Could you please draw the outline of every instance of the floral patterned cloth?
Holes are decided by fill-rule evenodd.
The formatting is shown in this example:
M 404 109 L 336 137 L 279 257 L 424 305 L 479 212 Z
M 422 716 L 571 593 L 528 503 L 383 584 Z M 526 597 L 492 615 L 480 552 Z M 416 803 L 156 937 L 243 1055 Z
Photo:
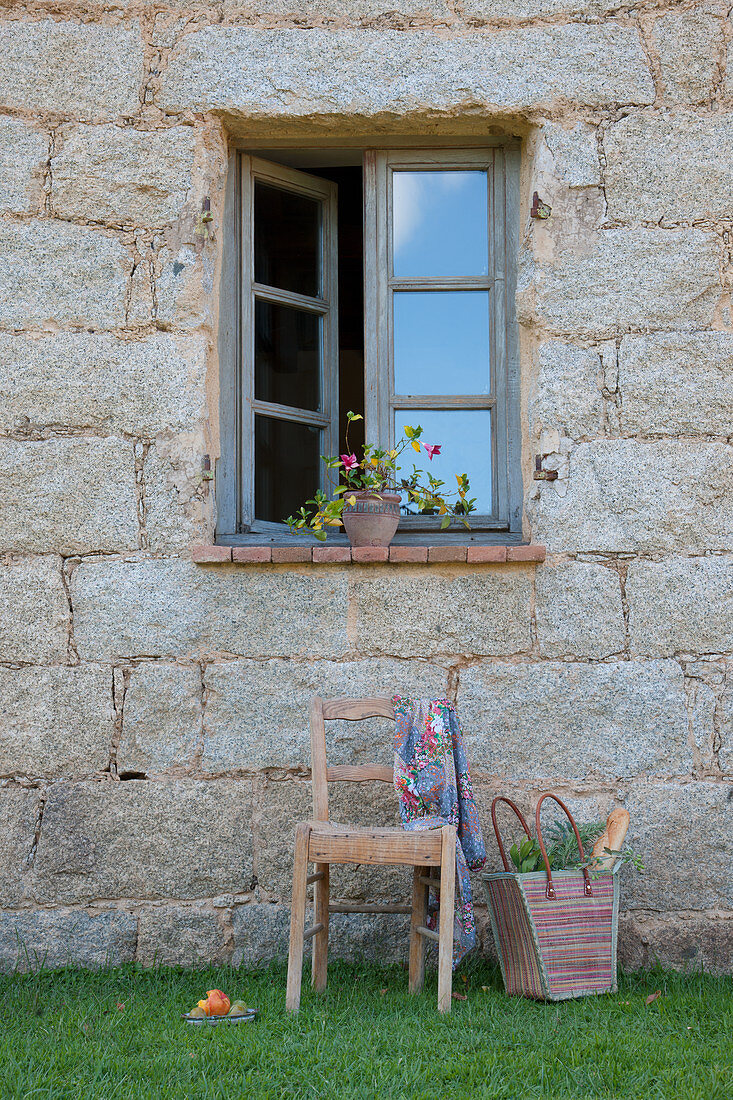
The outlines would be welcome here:
M 476 934 L 469 869 L 478 870 L 484 865 L 486 857 L 484 841 L 473 796 L 467 760 L 455 707 L 449 700 L 424 700 L 395 696 L 393 700 L 395 712 L 395 743 L 394 784 L 400 800 L 400 811 L 404 828 L 409 830 L 435 828 L 450 824 L 457 826 L 456 863 L 456 892 L 453 950 L 454 969 L 475 944 Z M 430 899 L 431 922 L 438 907 L 435 898 Z

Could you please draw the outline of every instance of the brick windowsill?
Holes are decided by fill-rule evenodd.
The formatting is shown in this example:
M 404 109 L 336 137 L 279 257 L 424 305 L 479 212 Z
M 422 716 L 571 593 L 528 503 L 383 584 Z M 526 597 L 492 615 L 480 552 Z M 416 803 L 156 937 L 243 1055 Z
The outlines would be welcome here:
M 545 546 L 536 544 L 507 546 L 503 545 L 456 545 L 435 546 L 392 546 L 388 548 L 336 546 L 294 546 L 290 547 L 202 545 L 193 547 L 191 555 L 193 562 L 200 564 L 233 563 L 237 564 L 292 563 L 335 564 L 386 563 L 434 563 L 500 564 L 519 562 L 544 562 L 546 554 Z

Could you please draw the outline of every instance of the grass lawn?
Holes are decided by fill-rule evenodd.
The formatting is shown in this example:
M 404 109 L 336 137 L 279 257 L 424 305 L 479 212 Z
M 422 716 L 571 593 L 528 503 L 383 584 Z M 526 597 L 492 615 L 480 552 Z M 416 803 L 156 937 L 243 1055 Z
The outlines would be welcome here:
M 255 973 L 222 968 L 200 970 L 118 968 L 92 973 L 73 969 L 1 976 L 0 1096 L 22 1098 L 136 1098 L 343 1097 L 436 1098 L 459 1097 L 614 1097 L 726 1100 L 733 1096 L 733 982 L 730 978 L 658 972 L 622 977 L 618 994 L 544 1005 L 505 997 L 497 969 L 480 961 L 460 971 L 453 987 L 467 998 L 455 1001 L 449 1018 L 435 1012 L 436 978 L 429 975 L 425 993 L 412 999 L 406 992 L 407 975 L 402 969 L 332 964 L 328 993 L 316 997 L 305 983 L 301 1011 L 296 1018 L 284 1013 L 285 967 L 277 966 Z M 179 1018 L 207 989 L 217 987 L 261 1010 L 255 1024 L 193 1027 Z M 657 990 L 663 994 L 648 1005 L 645 998 Z

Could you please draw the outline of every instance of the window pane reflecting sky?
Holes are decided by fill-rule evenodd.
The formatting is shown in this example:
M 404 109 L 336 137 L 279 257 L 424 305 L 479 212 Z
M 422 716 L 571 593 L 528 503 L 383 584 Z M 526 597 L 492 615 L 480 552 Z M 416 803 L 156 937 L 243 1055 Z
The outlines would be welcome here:
M 484 291 L 398 291 L 394 293 L 394 355 L 395 393 L 409 395 L 488 394 L 490 377 L 489 362 L 489 293 Z
M 487 172 L 474 170 L 439 170 L 435 171 L 394 171 L 393 176 L 393 243 L 395 276 L 483 276 L 488 272 Z
M 401 458 L 404 476 L 408 476 L 414 464 L 418 469 L 427 470 L 434 476 L 446 481 L 446 491 L 454 492 L 457 486 L 455 475 L 466 473 L 471 485 L 470 497 L 475 497 L 478 513 L 489 514 L 492 510 L 491 452 L 491 410 L 420 410 L 410 409 L 395 411 L 395 439 L 402 437 L 404 425 L 416 426 L 420 424 L 424 429 L 420 443 L 441 444 L 441 454 L 431 460 L 422 448 L 419 456 L 409 447 Z

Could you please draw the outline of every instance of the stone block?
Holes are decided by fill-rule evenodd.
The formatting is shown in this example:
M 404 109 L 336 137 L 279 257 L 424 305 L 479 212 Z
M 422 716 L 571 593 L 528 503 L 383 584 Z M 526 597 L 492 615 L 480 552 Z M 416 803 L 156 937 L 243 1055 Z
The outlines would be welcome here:
M 113 26 L 46 19 L 38 21 L 16 20 L 0 24 L 0 105 L 6 108 L 51 113 L 58 116 L 89 119 L 108 118 L 136 114 L 140 108 L 139 91 L 143 76 L 143 49 L 138 24 L 134 22 Z
M 718 243 L 714 234 L 695 229 L 667 230 L 634 228 L 604 230 L 584 238 L 577 247 L 556 247 L 552 261 L 535 260 L 527 249 L 520 257 L 517 304 L 519 322 L 526 325 L 536 324 L 558 335 L 605 337 L 630 328 L 690 329 L 710 326 L 720 291 Z
M 107 782 L 56 783 L 50 787 L 34 867 L 34 891 L 38 901 L 66 904 L 87 903 L 96 899 L 189 899 L 211 897 L 223 891 L 239 891 L 250 882 L 252 861 L 251 823 L 251 785 L 249 781 L 204 782 L 177 780 L 166 782 L 135 780 L 115 783 Z
M 108 765 L 114 726 L 111 679 L 109 669 L 85 665 L 72 667 L 55 666 L 14 669 L 0 668 L 0 775 L 53 778 L 89 775 L 104 770 Z
M 0 552 L 60 553 L 67 555 L 79 553 L 111 552 L 136 549 L 138 538 L 133 444 L 114 437 L 104 439 L 75 437 L 30 441 L 0 440 L 0 465 L 4 472 L 0 487 Z
M 13 329 L 48 326 L 54 324 L 109 328 L 124 324 L 126 276 L 130 264 L 127 253 L 119 241 L 87 227 L 49 220 L 26 222 L 0 222 L 0 326 Z
M 61 560 L 57 557 L 13 558 L 0 565 L 0 661 L 40 663 L 65 660 L 67 655 L 67 631 L 70 625 L 70 611 L 61 576 Z
M 329 959 L 353 962 L 366 961 L 387 964 L 406 961 L 409 948 L 409 917 L 402 915 L 332 914 L 330 918 Z M 234 908 L 232 919 L 235 946 L 231 962 L 232 966 L 250 969 L 265 966 L 273 960 L 286 960 L 288 952 L 290 910 L 286 905 L 253 903 Z M 306 944 L 306 954 L 311 944 Z
M 11 908 L 22 903 L 27 896 L 27 883 L 37 821 L 40 808 L 40 792 L 36 789 L 31 790 L 14 787 L 0 788 L 0 819 L 4 823 L 0 833 L 0 880 L 3 884 L 0 899 L 3 907 Z
M 260 780 L 255 787 L 253 802 L 254 809 L 253 816 L 254 873 L 258 885 L 266 895 L 277 900 L 290 901 L 292 884 L 294 842 L 296 826 L 299 822 L 311 819 L 313 815 L 311 785 L 309 781 L 291 778 L 280 781 Z
M 434 568 L 406 567 L 389 575 L 357 572 L 352 585 L 353 603 L 356 614 L 357 644 L 362 654 L 386 654 L 407 657 L 468 653 L 492 655 L 517 653 L 530 647 L 530 604 L 532 583 L 530 567 L 506 567 L 499 570 L 460 571 L 453 574 L 441 574 Z
M 728 909 L 733 908 L 733 880 L 730 874 L 730 846 L 726 841 L 726 825 L 729 821 L 733 787 L 730 783 L 701 781 L 678 784 L 642 782 L 633 785 L 624 804 L 632 817 L 626 842 L 645 860 L 644 873 L 630 875 L 624 886 L 625 908 L 664 911 L 683 910 Z
M 117 753 L 117 770 L 122 775 L 128 772 L 150 775 L 171 771 L 178 772 L 190 767 L 201 742 L 202 702 L 201 672 L 199 666 L 165 665 L 154 663 L 140 665 L 131 671 L 124 698 L 122 732 Z
M 672 222 L 725 218 L 733 205 L 733 166 L 726 152 L 733 139 L 733 113 L 699 115 L 689 110 L 670 114 L 643 112 L 625 116 L 606 130 L 604 141 L 606 157 L 605 188 L 610 216 L 615 220 L 625 222 Z
M 533 537 L 546 543 L 549 550 L 655 553 L 681 551 L 692 553 L 733 548 L 733 449 L 719 443 L 691 443 L 665 440 L 651 443 L 615 439 L 579 444 L 570 454 L 568 475 L 535 491 L 527 506 L 531 517 Z
M 446 670 L 419 660 L 374 659 L 348 662 L 322 661 L 303 663 L 290 660 L 232 661 L 209 666 L 205 672 L 206 700 L 202 770 L 213 773 L 268 768 L 310 768 L 309 700 L 314 696 L 331 697 L 406 694 L 436 698 L 447 695 Z M 328 761 L 333 764 L 393 763 L 393 724 L 380 718 L 359 723 L 340 721 L 326 723 Z
M 684 775 L 692 771 L 693 760 L 688 741 L 688 715 L 682 669 L 675 661 L 619 662 L 597 664 L 544 662 L 520 664 L 484 663 L 466 668 L 461 674 L 458 702 L 469 761 L 474 772 L 491 774 L 511 780 L 556 781 L 594 780 L 606 785 L 641 773 L 651 775 Z M 712 697 L 708 698 L 708 720 L 712 727 Z
M 663 93 L 666 98 L 678 102 L 707 103 L 713 95 L 713 84 L 716 75 L 718 46 L 723 44 L 723 27 L 720 10 L 714 3 L 704 3 L 687 10 L 674 10 L 664 13 L 654 23 L 651 36 L 659 59 Z
M 120 965 L 134 961 L 137 932 L 137 917 L 120 909 L 92 914 L 84 911 L 43 910 L 12 912 L 0 911 L 0 971 L 46 970 L 72 966 L 91 968 Z
M 246 905 L 237 906 L 233 909 L 231 919 L 234 942 L 234 949 L 230 964 L 234 967 L 243 967 L 248 970 L 268 965 L 273 960 L 287 960 L 289 944 L 290 907 L 285 905 L 253 903 Z M 331 946 L 329 942 L 329 955 Z M 307 949 L 311 946 L 306 944 Z
M 49 140 L 47 135 L 33 128 L 23 121 L 3 117 L 0 121 L 0 213 L 27 213 L 39 207 L 42 193 L 42 177 L 48 153 Z
M 160 104 L 165 111 L 217 110 L 242 119 L 352 114 L 357 103 L 360 116 L 368 120 L 383 113 L 406 115 L 430 105 L 433 112 L 525 108 L 573 103 L 598 106 L 615 102 L 646 104 L 654 100 L 653 84 L 635 27 L 571 24 L 448 37 L 434 31 L 320 30 L 264 30 L 246 27 L 211 27 L 187 36 L 172 56 L 161 87 Z
M 597 186 L 601 184 L 599 154 L 596 128 L 581 121 L 569 127 L 547 122 L 543 127 L 542 133 L 554 163 L 554 175 L 571 188 Z
M 351 0 L 323 0 L 317 7 L 303 3 L 303 0 L 223 0 L 223 12 L 229 16 L 259 17 L 260 22 L 294 20 L 301 26 L 318 26 L 335 23 L 341 26 L 352 24 L 357 26 L 375 23 L 395 22 L 401 25 L 409 25 L 413 22 L 424 24 L 430 22 L 446 23 L 455 20 L 448 0 Z M 182 4 L 186 0 L 175 0 L 167 6 Z
M 599 0 L 465 0 L 462 6 L 466 20 L 471 22 L 500 20 L 509 22 L 530 20 L 560 15 L 597 15 L 600 8 Z
M 155 552 L 171 552 L 187 550 L 211 537 L 214 527 L 213 496 L 202 476 L 203 458 L 207 444 L 201 430 L 158 437 L 148 449 L 144 462 L 144 476 L 145 525 L 148 547 Z
M 289 778 L 278 781 L 264 780 L 255 790 L 253 826 L 255 853 L 255 874 L 260 888 L 273 900 L 289 901 L 291 895 L 295 828 L 298 822 L 313 818 L 311 782 Z M 332 784 L 329 789 L 329 817 L 333 821 L 364 826 L 396 826 L 398 822 L 398 801 L 392 785 L 375 782 L 355 786 L 345 782 Z M 335 865 L 331 870 L 330 890 L 332 899 L 408 901 L 411 895 L 411 878 L 408 868 L 350 865 Z
M 91 428 L 149 438 L 159 433 L 189 429 L 201 422 L 205 414 L 206 341 L 200 336 L 181 337 L 157 332 L 139 341 L 122 341 L 110 336 L 84 333 L 56 333 L 38 338 L 2 333 L 0 337 L 0 430 L 11 431 L 30 426 L 40 427 Z
M 147 316 L 140 314 L 138 318 L 142 323 L 153 319 L 159 326 L 187 331 L 207 325 L 213 329 L 217 302 L 215 290 L 218 274 L 215 269 L 214 256 L 210 251 L 200 252 L 189 243 L 185 243 L 175 250 L 168 247 L 161 248 L 156 260 L 155 275 L 156 303 L 146 301 L 150 291 L 150 280 L 145 280 L 142 291 L 142 302 L 137 306 L 134 292 L 131 310 L 151 310 Z
M 633 913 L 621 917 L 619 935 L 619 961 L 624 970 L 631 970 L 652 967 L 659 965 L 699 973 L 702 969 L 706 972 L 730 974 L 733 969 L 733 920 L 717 914 L 679 914 L 671 918 L 659 917 L 655 914 Z
M 624 433 L 646 435 L 714 435 L 730 437 L 733 433 L 733 335 L 721 332 L 677 333 L 626 336 L 622 338 L 619 354 L 619 387 L 622 401 L 621 416 Z
M 111 224 L 141 227 L 161 227 L 171 224 L 179 217 L 191 187 L 196 137 L 192 127 L 174 127 L 163 130 L 145 131 L 108 124 L 100 126 L 68 126 L 61 129 L 59 146 L 51 161 L 53 185 L 52 198 L 54 212 L 61 217 L 73 217 Z
M 633 562 L 629 565 L 626 584 L 626 592 L 629 605 L 629 629 L 631 650 L 636 654 L 671 655 L 678 652 L 709 653 L 730 651 L 733 632 L 733 569 L 730 556 L 703 557 L 667 559 L 660 562 Z
M 172 966 L 201 967 L 222 962 L 225 956 L 225 944 L 223 930 L 214 911 L 186 906 L 148 906 L 140 911 L 137 941 L 136 961 L 146 966 Z
M 538 642 L 541 654 L 548 657 L 571 656 L 599 659 L 622 651 L 626 643 L 619 577 L 615 569 L 591 563 L 567 562 L 539 569 L 536 575 L 536 614 Z
M 601 389 L 602 366 L 598 349 L 578 347 L 555 340 L 543 343 L 539 350 L 539 370 L 534 391 L 529 403 L 529 423 L 532 434 L 537 437 L 544 431 L 557 431 L 575 440 L 602 435 L 603 404 Z
M 171 560 L 81 563 L 72 576 L 76 642 L 84 660 L 96 656 L 164 656 L 201 658 L 226 654 L 255 657 L 276 656 L 339 657 L 349 650 L 346 628 L 346 572 L 338 570 L 256 570 L 224 565 L 208 570 L 190 561 Z

